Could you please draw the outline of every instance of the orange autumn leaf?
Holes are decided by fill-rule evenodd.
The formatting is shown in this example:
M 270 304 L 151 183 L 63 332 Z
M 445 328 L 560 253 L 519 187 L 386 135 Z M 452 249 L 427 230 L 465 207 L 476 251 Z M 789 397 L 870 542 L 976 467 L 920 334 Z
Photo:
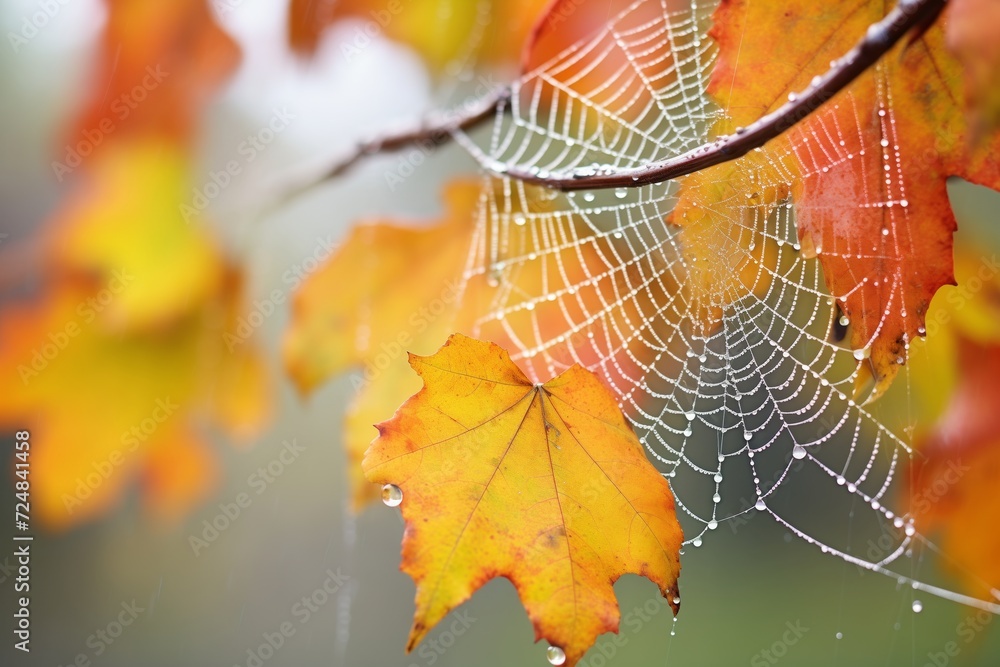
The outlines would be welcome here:
M 337 21 L 351 18 L 361 21 L 339 46 L 342 55 L 349 61 L 360 54 L 373 37 L 381 34 L 411 46 L 424 58 L 434 71 L 443 71 L 450 65 L 464 66 L 466 60 L 479 61 L 489 64 L 515 63 L 525 41 L 540 13 L 551 0 L 507 0 L 489 3 L 485 13 L 482 5 L 466 0 L 391 0 L 387 2 L 374 2 L 370 0 L 341 0 L 331 3 L 312 0 L 292 0 L 289 11 L 288 32 L 290 45 L 300 53 L 313 54 L 325 29 Z
M 1000 125 L 1000 42 L 997 38 L 997 32 L 1000 25 L 1000 4 L 994 0 L 951 0 L 948 12 L 947 45 L 964 67 L 966 99 L 974 139 L 980 138 Z
M 644 451 L 610 394 L 594 374 L 577 365 L 542 385 L 533 384 L 499 346 L 455 334 L 434 356 L 410 358 L 411 365 L 424 381 L 424 389 L 404 403 L 393 418 L 379 426 L 379 435 L 365 456 L 364 469 L 370 482 L 396 485 L 402 492 L 402 513 L 406 522 L 402 567 L 417 583 L 415 620 L 407 646 L 410 651 L 448 613 L 494 576 L 511 579 L 540 639 L 565 651 L 566 665 L 574 666 L 602 632 L 617 632 L 620 614 L 612 585 L 623 573 L 641 574 L 654 582 L 676 611 L 681 534 L 667 482 L 646 459 Z
M 962 111 L 963 90 L 960 67 L 944 46 L 944 28 L 935 24 L 909 47 L 901 43 L 878 64 L 789 132 L 766 145 L 763 156 L 789 169 L 800 245 L 816 255 L 823 268 L 828 287 L 851 324 L 850 345 L 860 353 L 858 387 L 873 379 L 873 398 L 882 393 L 905 361 L 909 342 L 924 333 L 924 315 L 937 288 L 953 282 L 951 254 L 955 220 L 947 197 L 946 178 L 956 176 L 995 188 L 1000 187 L 999 140 L 969 150 L 969 132 Z M 797 1 L 784 4 L 781 12 L 766 3 L 726 0 L 717 9 L 712 35 L 719 44 L 719 55 L 708 90 L 728 113 L 725 131 L 754 122 L 809 86 L 813 77 L 826 71 L 829 63 L 847 52 L 886 11 L 885 3 L 872 1 L 856 4 Z M 782 58 L 774 58 L 774 43 L 781 43 Z M 704 200 L 702 193 L 687 192 L 684 196 Z

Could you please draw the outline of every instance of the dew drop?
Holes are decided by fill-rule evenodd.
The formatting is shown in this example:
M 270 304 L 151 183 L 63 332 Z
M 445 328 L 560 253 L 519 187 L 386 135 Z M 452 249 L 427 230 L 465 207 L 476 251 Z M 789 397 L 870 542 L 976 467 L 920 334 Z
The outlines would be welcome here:
M 720 483 L 723 481 L 723 477 L 721 473 L 718 473 L 714 475 L 714 480 L 716 483 Z
M 837 640 L 843 639 L 843 633 L 841 632 L 837 632 L 835 636 Z
M 713 520 L 709 522 L 708 521 L 707 528 L 710 530 L 715 530 L 719 527 L 717 521 Z
M 839 485 L 843 486 L 846 482 L 846 478 L 842 475 L 838 475 L 836 479 L 836 483 Z
M 850 320 L 846 315 L 842 315 L 839 319 L 839 324 L 842 326 L 849 326 L 850 322 Z
M 860 348 L 853 351 L 853 356 L 857 361 L 862 361 L 870 356 L 870 349 L 866 347 L 867 348 Z
M 628 193 L 626 188 L 616 188 L 615 191 L 615 195 L 618 199 L 622 199 L 626 198 Z
M 546 652 L 546 656 L 549 663 L 556 666 L 561 665 L 565 662 L 566 658 L 565 652 L 560 648 L 556 646 L 549 646 Z
M 883 147 L 888 147 L 889 143 L 888 140 L 883 138 L 880 142 L 880 145 Z
M 797 101 L 798 97 L 798 95 L 794 92 L 790 92 L 788 95 L 788 100 L 789 102 L 793 102 Z
M 716 503 L 720 503 L 721 501 L 721 495 L 717 493 L 713 495 L 713 502 Z
M 596 199 L 594 193 L 591 192 L 587 192 L 582 195 L 585 202 L 592 202 Z
M 806 457 L 807 453 L 804 447 L 798 444 L 793 447 L 792 455 L 794 459 L 800 460 Z
M 749 432 L 744 432 L 743 436 L 745 441 L 749 442 L 752 438 L 752 434 Z
M 696 415 L 693 411 L 685 412 L 685 416 L 688 421 L 692 421 L 694 420 Z
M 524 226 L 528 220 L 525 215 L 519 213 L 513 216 L 513 221 L 515 225 L 520 226 Z
M 692 540 L 692 544 L 694 547 L 698 547 L 702 546 L 702 539 L 699 537 L 697 537 Z
M 403 492 L 399 487 L 392 484 L 385 484 L 382 488 L 382 500 L 385 505 L 389 507 L 395 507 L 401 504 L 403 497 Z
M 922 602 L 919 600 L 913 600 L 911 607 L 914 613 L 920 613 L 923 608 Z
M 755 509 L 758 511 L 766 511 L 766 504 L 763 498 L 758 498 L 755 504 Z

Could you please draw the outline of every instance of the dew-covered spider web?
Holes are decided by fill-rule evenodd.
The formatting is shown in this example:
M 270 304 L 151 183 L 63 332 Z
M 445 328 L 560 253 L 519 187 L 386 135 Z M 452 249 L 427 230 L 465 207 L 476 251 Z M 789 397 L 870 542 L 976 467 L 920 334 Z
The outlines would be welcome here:
M 878 415 L 878 403 L 865 404 L 869 348 L 849 348 L 851 324 L 838 305 L 850 293 L 830 294 L 818 256 L 877 257 L 880 274 L 857 275 L 857 289 L 891 280 L 887 300 L 865 305 L 893 317 L 909 318 L 901 295 L 906 278 L 898 260 L 909 242 L 906 160 L 895 140 L 893 89 L 878 66 L 864 76 L 875 90 L 877 109 L 849 90 L 821 110 L 806 129 L 793 128 L 782 143 L 728 164 L 688 193 L 681 207 L 679 182 L 610 190 L 557 193 L 502 176 L 504 164 L 544 174 L 587 174 L 637 167 L 705 145 L 727 113 L 710 101 L 705 91 L 718 51 L 707 33 L 715 3 L 710 0 L 641 0 L 611 18 L 598 31 L 524 74 L 514 85 L 510 104 L 499 112 L 488 139 L 457 138 L 495 170 L 486 178 L 466 280 L 488 282 L 497 294 L 475 333 L 505 345 L 518 363 L 541 382 L 580 362 L 604 378 L 672 488 L 688 545 L 699 548 L 723 522 L 768 515 L 796 537 L 860 567 L 889 574 L 916 588 L 997 612 L 996 604 L 968 598 L 922 581 L 907 571 L 913 549 L 935 548 L 896 507 L 900 472 L 912 453 L 903 429 Z M 828 248 L 801 242 L 797 223 L 815 212 L 793 199 L 794 186 L 868 167 L 856 163 L 865 153 L 877 166 L 857 190 L 838 194 L 844 215 L 876 210 L 887 225 L 881 238 L 852 238 Z M 878 551 L 859 549 L 851 539 L 861 531 L 878 536 Z M 906 338 L 897 363 L 904 363 L 910 340 Z

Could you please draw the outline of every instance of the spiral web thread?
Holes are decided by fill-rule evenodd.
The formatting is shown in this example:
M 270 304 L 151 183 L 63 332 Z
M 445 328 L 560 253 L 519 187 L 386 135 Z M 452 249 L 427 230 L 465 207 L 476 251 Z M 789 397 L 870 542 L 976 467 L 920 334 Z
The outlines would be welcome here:
M 877 417 L 877 407 L 854 401 L 855 383 L 868 351 L 847 349 L 843 329 L 849 325 L 828 290 L 818 261 L 800 249 L 790 192 L 793 176 L 787 165 L 795 159 L 800 177 L 858 167 L 851 161 L 864 149 L 882 154 L 886 180 L 881 190 L 857 192 L 845 207 L 884 207 L 895 238 L 907 238 L 905 158 L 897 149 L 872 144 L 862 130 L 824 111 L 808 130 L 791 129 L 786 154 L 757 152 L 760 159 L 734 161 L 735 179 L 755 189 L 704 203 L 727 240 L 714 255 L 690 256 L 681 245 L 679 228 L 666 221 L 678 199 L 676 182 L 610 191 L 556 193 L 496 175 L 486 177 L 466 281 L 487 280 L 498 295 L 476 333 L 508 344 L 515 360 L 542 381 L 579 362 L 606 379 L 644 444 L 672 486 L 688 544 L 697 548 L 721 522 L 765 513 L 801 539 L 862 568 L 888 574 L 917 589 L 997 613 L 997 604 L 970 598 L 901 573 L 916 546 L 935 547 L 916 531 L 910 518 L 891 510 L 893 481 L 911 452 L 907 442 Z M 708 0 L 640 0 L 607 22 L 603 29 L 519 78 L 509 108 L 499 112 L 487 148 L 462 135 L 459 141 L 498 165 L 518 165 L 540 175 L 628 168 L 675 156 L 709 142 L 711 125 L 726 115 L 706 96 L 706 82 L 718 54 L 706 32 L 715 3 Z M 864 76 L 875 76 L 882 135 L 894 145 L 893 99 L 887 78 L 878 69 Z M 882 315 L 901 315 L 903 274 L 857 277 L 859 283 L 878 279 L 894 281 Z M 690 287 L 712 273 L 742 272 L 743 282 L 717 281 L 708 290 Z M 854 247 L 815 250 L 857 256 L 880 251 L 870 240 L 859 239 Z M 878 535 L 876 551 L 857 548 L 858 534 Z M 715 326 L 703 326 L 706 309 L 716 313 Z M 860 104 L 848 93 L 842 104 Z

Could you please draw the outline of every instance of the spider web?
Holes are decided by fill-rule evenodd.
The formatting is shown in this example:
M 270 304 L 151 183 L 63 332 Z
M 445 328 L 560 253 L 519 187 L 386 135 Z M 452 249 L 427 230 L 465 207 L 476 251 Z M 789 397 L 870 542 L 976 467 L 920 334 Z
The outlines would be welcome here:
M 881 154 L 886 186 L 847 194 L 841 208 L 884 208 L 895 238 L 907 239 L 907 178 L 895 141 L 892 91 L 882 70 L 874 68 L 881 141 L 843 122 L 844 114 L 821 110 L 809 130 L 791 129 L 784 153 L 762 151 L 732 163 L 734 187 L 728 194 L 698 204 L 710 218 L 716 239 L 697 252 L 685 246 L 681 227 L 668 221 L 679 199 L 677 182 L 614 190 L 558 193 L 501 176 L 507 164 L 542 175 L 626 169 L 675 156 L 712 141 L 711 127 L 727 115 L 709 100 L 705 88 L 718 52 L 707 32 L 715 1 L 640 0 L 606 22 L 602 29 L 516 80 L 509 107 L 499 111 L 486 148 L 461 134 L 458 141 L 494 167 L 486 179 L 465 281 L 487 281 L 498 294 L 475 333 L 505 345 L 536 382 L 546 380 L 578 362 L 603 377 L 672 488 L 688 545 L 698 548 L 721 523 L 766 514 L 815 547 L 866 569 L 889 574 L 917 589 L 996 612 L 999 607 L 900 574 L 915 546 L 935 547 L 916 531 L 911 518 L 891 510 L 896 474 L 912 453 L 906 439 L 885 424 L 855 391 L 869 352 L 846 347 L 849 323 L 837 305 L 847 294 L 830 294 L 816 255 L 827 252 L 856 257 L 883 252 L 878 242 L 859 238 L 847 248 L 801 248 L 795 218 L 809 213 L 788 197 L 794 180 L 856 167 L 855 158 L 869 150 Z M 903 273 L 890 270 L 891 296 L 881 305 L 883 315 L 910 317 L 902 303 Z M 861 554 L 851 543 L 862 532 L 878 536 L 878 548 Z M 863 105 L 848 90 L 838 105 Z M 879 276 L 856 276 L 859 286 Z

